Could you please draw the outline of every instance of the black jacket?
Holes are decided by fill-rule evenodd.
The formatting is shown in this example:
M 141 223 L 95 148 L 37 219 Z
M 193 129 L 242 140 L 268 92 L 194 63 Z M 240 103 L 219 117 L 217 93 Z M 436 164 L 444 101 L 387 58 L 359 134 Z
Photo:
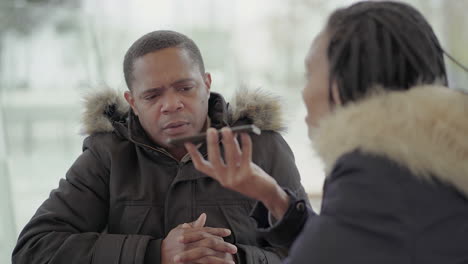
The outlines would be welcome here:
M 275 227 L 269 227 L 266 221 L 267 212 L 263 206 L 257 207 L 254 214 L 263 228 L 261 231 L 270 242 L 279 246 L 288 247 L 294 242 L 287 263 L 319 263 L 323 264 L 352 263 L 394 263 L 405 264 L 468 263 L 468 95 L 444 87 L 426 86 L 413 88 L 409 91 L 384 93 L 338 110 L 321 124 L 314 138 L 314 143 L 325 164 L 327 175 L 323 190 L 323 200 L 320 215 L 306 209 L 300 198 L 292 197 L 291 204 L 285 217 Z
M 215 181 L 194 169 L 191 160 L 187 157 L 179 161 L 174 159 L 163 149 L 150 142 L 143 131 L 136 116 L 131 113 L 127 114 L 128 108 L 124 100 L 110 92 L 88 98 L 88 108 L 85 114 L 86 131 L 92 135 L 85 139 L 82 154 L 71 167 L 57 189 L 53 190 L 21 233 L 13 255 L 13 263 L 139 263 L 160 263 L 160 244 L 170 230 L 180 224 L 193 221 L 202 213 L 207 213 L 207 226 L 230 228 L 233 234 L 225 240 L 240 248 L 236 259 L 241 263 L 279 263 L 283 254 L 264 240 L 258 239 L 255 233 L 255 223 L 248 216 L 256 202 L 237 193 L 223 188 Z M 240 95 L 234 106 L 228 106 L 220 95 L 212 93 L 209 104 L 209 114 L 212 126 L 219 128 L 223 126 L 254 123 L 264 129 L 261 135 L 252 137 L 254 147 L 253 160 L 279 182 L 295 191 L 299 197 L 305 198 L 292 152 L 281 136 L 272 130 L 281 128 L 277 115 L 279 110 L 273 98 L 257 92 Z M 207 153 L 204 146 L 200 150 Z M 264 110 L 270 110 L 266 116 Z M 258 112 L 263 113 L 259 119 Z

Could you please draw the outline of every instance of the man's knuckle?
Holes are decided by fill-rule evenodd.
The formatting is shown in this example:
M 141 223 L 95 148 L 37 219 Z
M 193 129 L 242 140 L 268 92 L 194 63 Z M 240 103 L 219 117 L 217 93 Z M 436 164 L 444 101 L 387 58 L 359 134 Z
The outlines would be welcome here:
M 214 247 L 218 246 L 219 244 L 219 240 L 215 239 L 216 238 L 212 238 L 208 240 L 209 246 Z
M 179 237 L 180 240 L 183 241 L 187 240 L 188 238 L 188 236 L 184 234 L 181 234 Z

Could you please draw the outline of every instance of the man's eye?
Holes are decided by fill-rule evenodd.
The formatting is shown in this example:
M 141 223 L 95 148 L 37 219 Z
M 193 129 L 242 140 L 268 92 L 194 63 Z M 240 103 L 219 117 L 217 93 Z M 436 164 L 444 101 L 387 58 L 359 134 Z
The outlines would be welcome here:
M 149 96 L 145 96 L 144 99 L 149 101 L 150 100 L 151 100 L 157 97 L 157 95 L 147 95 Z
M 184 91 L 185 92 L 190 90 L 194 87 L 190 86 L 187 86 L 179 88 L 180 91 Z

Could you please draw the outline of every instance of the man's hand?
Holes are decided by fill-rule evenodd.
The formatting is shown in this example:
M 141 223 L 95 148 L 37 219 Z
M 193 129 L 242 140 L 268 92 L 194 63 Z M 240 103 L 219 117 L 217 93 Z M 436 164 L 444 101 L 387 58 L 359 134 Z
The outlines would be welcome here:
M 206 220 L 206 214 L 202 213 L 197 220 L 191 223 L 184 223 L 171 230 L 167 236 L 162 242 L 161 246 L 162 264 L 182 263 L 219 264 L 234 264 L 232 253 L 233 254 L 237 253 L 237 248 L 233 245 L 224 241 L 223 238 L 231 234 L 230 230 L 222 228 L 218 228 L 204 227 Z
M 249 135 L 245 133 L 241 134 L 242 146 L 242 151 L 237 140 L 233 134 L 230 128 L 222 128 L 222 134 L 225 157 L 223 161 L 219 147 L 219 140 L 218 135 L 215 129 L 211 128 L 207 130 L 207 139 L 208 161 L 203 157 L 194 145 L 186 142 L 185 146 L 191 157 L 196 169 L 217 180 L 223 187 L 228 188 L 260 201 L 266 206 L 276 219 L 281 219 L 289 206 L 289 198 L 285 191 L 279 186 L 275 180 L 258 166 L 252 162 L 252 143 Z

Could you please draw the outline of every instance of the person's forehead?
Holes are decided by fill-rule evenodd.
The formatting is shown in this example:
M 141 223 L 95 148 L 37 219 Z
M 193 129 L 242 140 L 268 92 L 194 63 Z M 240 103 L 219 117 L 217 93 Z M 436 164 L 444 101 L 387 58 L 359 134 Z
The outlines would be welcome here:
M 149 53 L 135 60 L 133 72 L 134 78 L 137 80 L 141 78 L 147 79 L 149 78 L 154 79 L 158 79 L 158 77 L 167 75 L 174 76 L 181 76 L 194 75 L 199 72 L 197 64 L 195 64 L 188 53 L 182 49 L 174 48 L 166 49 Z
M 328 41 L 328 37 L 327 33 L 322 31 L 315 37 L 310 46 L 307 54 L 305 59 L 306 65 L 310 64 L 312 59 L 313 60 L 318 59 L 318 58 L 326 55 L 326 50 Z
M 134 61 L 135 65 L 142 65 L 163 64 L 187 63 L 192 63 L 190 55 L 185 49 L 181 48 L 173 47 L 169 47 L 171 48 L 167 48 L 151 52 L 139 57 Z
M 134 90 L 141 92 L 149 88 L 157 88 L 171 85 L 176 82 L 181 80 L 196 79 L 198 78 L 199 71 L 197 66 L 193 64 L 191 60 L 183 49 L 174 48 L 166 49 L 149 53 L 135 60 L 133 72 L 134 80 L 134 84 L 139 84 L 134 87 Z M 141 88 L 135 90 L 136 86 Z

